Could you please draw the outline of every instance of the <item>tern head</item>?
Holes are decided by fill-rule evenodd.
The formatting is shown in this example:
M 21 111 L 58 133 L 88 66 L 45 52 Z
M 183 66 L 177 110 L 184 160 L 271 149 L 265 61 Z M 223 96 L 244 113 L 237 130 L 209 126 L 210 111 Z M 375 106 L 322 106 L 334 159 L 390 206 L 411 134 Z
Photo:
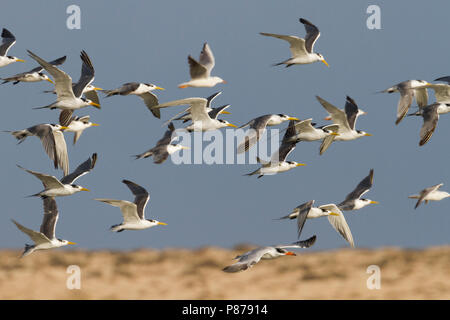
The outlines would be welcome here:
M 41 72 L 38 73 L 40 79 L 43 81 L 45 80 L 46 81 L 50 81 L 48 82 L 53 83 L 53 81 L 45 74 Z
M 333 135 L 337 136 L 340 134 L 329 129 L 322 129 L 325 133 L 329 135 Z
M 297 120 L 297 121 L 301 119 L 293 117 L 292 117 L 285 114 L 278 114 L 278 117 L 279 115 L 281 121 L 284 122 L 284 121 Z
M 322 54 L 316 53 L 316 56 L 318 60 L 319 61 L 323 62 L 328 68 L 329 66 L 329 65 L 325 60 Z
M 360 200 L 360 201 L 363 205 L 364 206 L 371 204 L 376 204 L 380 203 L 378 201 L 374 201 L 369 199 L 362 198 L 358 200 Z
M 365 132 L 366 131 L 357 130 L 358 137 L 359 136 L 371 136 L 373 135 Z
M 52 131 L 58 131 L 56 130 L 63 131 L 65 130 L 68 129 L 68 127 L 59 125 L 60 124 L 50 124 L 50 125 L 52 129 Z
M 293 252 L 288 251 L 282 248 L 277 248 L 276 246 L 275 251 L 275 253 L 277 257 L 279 256 L 283 256 L 288 255 L 295 256 L 297 255 Z
M 72 245 L 76 245 L 77 243 L 66 240 L 60 239 L 57 240 L 60 242 L 61 246 Z
M 101 108 L 100 104 L 96 103 L 89 99 L 83 98 L 80 99 L 85 103 L 86 106 L 89 105 L 93 106 L 99 109 L 101 109 Z
M 71 186 L 76 192 L 85 191 L 90 191 L 89 189 L 82 187 L 78 185 L 72 184 Z
M 214 77 L 211 77 L 211 81 L 215 84 L 212 85 L 215 86 L 217 84 L 221 83 L 226 84 L 227 82 L 221 78 L 216 76 L 212 76 Z
M 167 225 L 167 223 L 162 222 L 155 220 L 151 219 L 147 219 L 147 221 L 151 223 L 152 226 L 161 225 Z
M 25 60 L 17 58 L 18 57 L 11 56 L 7 56 L 8 58 L 9 59 L 15 62 L 25 62 Z
M 219 119 L 218 122 L 220 123 L 221 127 L 232 127 L 237 128 L 237 126 L 232 124 L 225 120 Z
M 100 91 L 104 89 L 97 87 L 96 87 L 90 84 L 89 85 L 88 84 L 84 90 L 84 92 L 95 91 Z
M 293 161 L 287 161 L 286 163 L 292 168 L 298 167 L 301 166 L 306 166 L 306 164 L 300 163 Z
M 149 91 L 156 90 L 166 90 L 163 88 L 150 83 L 145 83 L 145 84 L 148 88 Z

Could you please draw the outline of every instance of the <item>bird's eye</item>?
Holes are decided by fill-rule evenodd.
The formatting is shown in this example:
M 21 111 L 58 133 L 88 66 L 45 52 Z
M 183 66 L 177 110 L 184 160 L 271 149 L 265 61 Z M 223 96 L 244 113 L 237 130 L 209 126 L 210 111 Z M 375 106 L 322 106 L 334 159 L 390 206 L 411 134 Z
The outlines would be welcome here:
M 280 248 L 276 248 L 277 252 L 282 253 L 286 252 L 285 251 L 285 250 Z

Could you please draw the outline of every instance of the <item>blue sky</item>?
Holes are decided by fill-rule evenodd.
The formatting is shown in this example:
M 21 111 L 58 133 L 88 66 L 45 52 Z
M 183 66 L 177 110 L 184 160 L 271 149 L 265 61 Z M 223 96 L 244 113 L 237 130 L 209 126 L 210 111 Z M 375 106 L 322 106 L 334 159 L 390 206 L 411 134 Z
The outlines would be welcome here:
M 325 111 L 315 99 L 316 94 L 342 109 L 347 94 L 368 114 L 357 119 L 357 128 L 374 134 L 355 141 L 334 143 L 322 157 L 318 153 L 319 143 L 299 143 L 289 159 L 308 164 L 286 173 L 259 179 L 242 175 L 256 169 L 257 165 L 175 165 L 170 161 L 158 166 L 149 159 L 135 161 L 131 156 L 151 148 L 165 131 L 161 121 L 153 117 L 138 97 L 101 97 L 102 109 L 85 108 L 76 115 L 88 115 L 102 126 L 87 130 L 74 148 L 71 144 L 71 135 L 67 138 L 71 170 L 96 151 L 99 157 L 96 169 L 76 182 L 92 191 L 57 199 L 60 213 L 56 236 L 79 243 L 78 248 L 94 249 L 107 248 L 113 249 L 218 246 L 230 247 L 243 242 L 261 245 L 296 241 L 296 227 L 293 221 L 271 221 L 304 202 L 315 199 L 317 204 L 338 203 L 374 168 L 374 186 L 366 196 L 381 203 L 346 215 L 357 247 L 395 246 L 413 248 L 449 244 L 450 201 L 446 200 L 413 209 L 415 202 L 406 196 L 443 181 L 446 191 L 449 175 L 447 138 L 450 134 L 449 116 L 443 115 L 431 140 L 423 147 L 418 146 L 421 118 L 408 118 L 395 127 L 396 108 L 399 95 L 374 94 L 401 81 L 412 79 L 432 80 L 450 73 L 447 55 L 450 45 L 445 39 L 450 2 L 435 1 L 433 7 L 422 1 L 345 1 L 283 1 L 283 7 L 278 2 L 250 0 L 238 2 L 195 1 L 123 2 L 97 1 L 48 1 L 44 4 L 26 1 L 4 1 L 4 9 L 0 13 L 1 27 L 6 27 L 16 36 L 17 42 L 8 54 L 28 60 L 25 64 L 16 63 L 0 69 L 1 78 L 33 68 L 37 64 L 25 54 L 28 48 L 48 61 L 67 54 L 67 60 L 61 68 L 78 80 L 80 69 L 79 51 L 85 50 L 92 59 L 96 72 L 95 85 L 109 90 L 129 81 L 151 82 L 167 89 L 156 93 L 162 102 L 188 97 L 205 97 L 217 91 L 224 91 L 215 101 L 216 105 L 231 104 L 226 120 L 239 125 L 266 113 L 283 113 L 324 124 Z M 3 133 L 0 137 L 2 149 L 0 172 L 2 211 L 0 218 L 0 247 L 19 248 L 30 240 L 10 222 L 11 217 L 28 227 L 38 230 L 42 217 L 42 202 L 37 198 L 24 198 L 42 189 L 37 179 L 17 168 L 16 163 L 32 170 L 61 176 L 61 171 L 54 170 L 38 139 L 33 137 L 18 146 L 12 136 Z M 55 97 L 41 92 L 52 88 L 49 82 L 0 86 L 2 110 L 0 130 L 18 130 L 40 123 L 57 123 L 58 111 L 31 109 L 52 103 Z M 122 220 L 119 209 L 91 200 L 95 198 L 134 199 L 121 179 L 129 179 L 145 187 L 151 197 L 146 213 L 148 218 L 156 218 L 169 224 L 144 231 L 113 233 L 107 229 Z M 288 43 L 259 35 L 264 32 L 304 36 L 304 27 L 297 21 L 302 16 L 318 26 L 322 34 L 315 46 L 315 51 L 323 54 L 330 67 L 320 63 L 287 68 L 270 66 L 289 57 Z M 177 88 L 178 84 L 189 79 L 187 54 L 197 57 L 205 40 L 210 44 L 217 61 L 213 73 L 228 81 L 213 88 Z M 302 235 L 303 239 L 316 233 L 318 239 L 312 250 L 335 249 L 348 246 L 324 218 L 307 221 Z M 69 30 L 66 26 L 66 7 L 75 3 L 81 7 L 81 30 Z M 377 3 L 381 9 L 381 30 L 368 30 L 366 8 Z M 182 108 L 162 111 L 162 119 L 166 120 Z

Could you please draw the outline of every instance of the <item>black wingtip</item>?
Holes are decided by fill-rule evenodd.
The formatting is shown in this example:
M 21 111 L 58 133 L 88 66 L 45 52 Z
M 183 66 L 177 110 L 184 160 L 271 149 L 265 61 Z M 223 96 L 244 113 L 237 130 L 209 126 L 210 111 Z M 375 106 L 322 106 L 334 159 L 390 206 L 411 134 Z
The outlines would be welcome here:
M 6 38 L 11 38 L 15 39 L 15 37 L 8 29 L 4 28 L 3 28 L 2 32 L 1 37 Z

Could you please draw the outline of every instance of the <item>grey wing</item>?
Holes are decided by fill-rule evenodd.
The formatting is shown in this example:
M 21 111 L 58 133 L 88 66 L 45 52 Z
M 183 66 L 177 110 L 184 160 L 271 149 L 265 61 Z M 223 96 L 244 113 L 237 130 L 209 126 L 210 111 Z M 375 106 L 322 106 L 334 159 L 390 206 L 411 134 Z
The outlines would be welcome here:
M 204 66 L 207 70 L 207 73 L 209 77 L 209 75 L 215 64 L 215 60 L 212 51 L 207 43 L 205 42 L 201 51 L 199 59 L 199 63 Z
M 335 139 L 336 136 L 334 135 L 329 135 L 322 140 L 319 151 L 320 155 L 322 155 L 329 147 Z M 339 132 L 339 125 L 338 125 L 332 124 L 334 125 L 328 125 L 323 127 L 323 129 L 331 130 L 332 132 L 337 133 Z
M 299 121 L 294 120 L 290 120 L 287 128 L 282 140 L 282 143 L 286 143 L 293 140 L 291 139 L 296 136 L 298 130 L 299 131 L 302 129 L 299 129 Z
M 329 210 L 334 213 L 338 214 L 338 216 L 332 215 L 328 215 L 328 219 L 333 228 L 352 246 L 350 247 L 354 247 L 354 243 L 351 231 L 341 210 L 334 204 L 328 204 L 330 205 L 325 205 L 318 207 L 324 209 Z
M 134 203 L 136 204 L 137 208 L 137 213 L 141 220 L 145 218 L 144 212 L 145 208 L 150 196 L 146 189 L 145 189 L 137 184 L 128 180 L 122 180 L 123 183 L 126 184 L 135 197 Z
M 400 99 L 398 103 L 397 112 L 397 118 L 395 124 L 398 125 L 406 115 L 412 103 L 414 96 L 414 91 L 413 89 L 409 89 L 402 86 L 399 89 L 400 95 Z
M 213 108 L 208 114 L 211 119 L 217 119 L 219 115 L 221 112 L 231 106 L 228 104 L 217 108 Z
M 308 215 L 315 201 L 316 200 L 311 200 L 297 207 L 299 211 L 299 213 L 297 217 L 297 224 L 298 238 L 300 238 L 301 233 L 305 223 Z
M 17 165 L 20 169 L 24 170 L 38 178 L 43 183 L 44 187 L 49 189 L 52 188 L 62 188 L 63 186 L 61 182 L 56 178 L 53 176 L 48 175 L 37 172 L 30 170 L 24 168 L 19 165 Z
M 281 145 L 277 151 L 271 158 L 271 163 L 281 162 L 285 160 L 290 153 L 294 150 L 296 146 L 296 142 L 295 141 L 293 142 L 283 141 Z
M 258 248 L 240 256 L 239 260 L 235 264 L 228 266 L 223 269 L 224 272 L 232 273 L 246 270 L 250 268 L 259 262 L 264 254 L 266 253 L 266 248 Z
M 134 91 L 139 87 L 140 83 L 134 82 L 129 82 L 131 83 L 126 83 L 119 88 L 119 94 L 122 95 L 127 95 Z
M 40 228 L 40 232 L 50 239 L 55 239 L 55 228 L 58 218 L 58 211 L 55 199 L 52 197 L 47 197 L 43 199 L 43 205 L 44 211 L 43 220 Z
M 73 88 L 73 94 L 74 92 L 75 97 L 81 97 L 85 88 L 91 83 L 93 82 L 95 75 L 95 73 L 93 65 L 89 57 L 85 51 L 83 51 L 85 50 L 81 51 L 80 57 L 83 63 L 82 64 L 81 74 L 79 79 L 75 86 Z
M 448 82 L 446 83 L 450 84 L 450 76 L 443 76 L 445 77 L 441 77 L 434 80 L 435 81 L 439 81 Z
M 72 78 L 67 74 L 63 71 L 39 57 L 29 50 L 27 50 L 28 54 L 35 60 L 49 73 L 53 76 L 55 84 L 55 88 L 58 98 L 58 99 L 65 98 L 75 98 L 72 88 Z
M 97 104 L 101 104 L 100 103 L 99 97 L 95 89 L 90 91 L 84 93 L 84 94 L 86 98 Z
M 298 19 L 304 26 L 306 31 L 305 42 L 305 47 L 308 52 L 311 53 L 313 52 L 313 48 L 315 43 L 320 36 L 320 33 L 318 28 L 313 24 L 307 20 L 302 18 Z
M 75 171 L 70 174 L 65 176 L 61 179 L 61 183 L 66 184 L 71 184 L 75 182 L 78 178 L 86 174 L 92 170 L 95 166 L 97 159 L 97 153 L 94 153 L 90 158 L 78 166 L 75 170 Z
M 335 137 L 334 135 L 330 135 L 326 137 L 322 140 L 321 146 L 320 144 L 319 154 L 322 155 L 329 147 L 332 143 L 334 141 Z
M 50 64 L 55 66 L 60 65 L 64 63 L 66 59 L 66 56 L 64 56 L 49 62 L 49 64 Z M 29 73 L 40 72 L 44 70 L 45 69 L 41 66 L 39 66 L 25 73 Z
M 211 104 L 214 99 L 222 93 L 220 90 L 219 92 L 217 92 L 213 94 L 206 98 L 208 102 L 207 103 L 206 108 L 210 107 Z
M 69 126 L 69 125 L 72 121 L 74 118 L 73 116 L 72 118 L 73 112 L 73 110 L 69 110 L 68 109 L 64 110 L 61 110 L 59 118 L 59 124 L 62 126 Z
M 163 137 L 157 142 L 156 146 L 159 146 L 166 145 L 170 144 L 175 137 L 174 134 L 175 128 L 172 122 L 171 121 L 168 125 L 168 129 L 165 133 Z
M 58 168 L 59 163 L 58 158 L 58 152 L 56 144 L 56 137 L 55 133 L 59 131 L 53 132 L 52 128 L 46 124 L 37 125 L 29 128 L 27 130 L 38 137 L 41 141 L 45 151 L 49 157 L 53 162 L 55 168 Z
M 356 187 L 352 192 L 347 195 L 344 201 L 354 200 L 358 199 L 364 194 L 369 191 L 373 184 L 373 177 L 374 171 L 375 170 L 371 169 L 369 175 L 364 178 Z
M 415 98 L 417 103 L 419 107 L 424 107 L 428 105 L 428 92 L 426 88 L 416 88 L 415 90 L 414 88 Z
M 276 246 L 276 247 L 284 249 L 289 248 L 307 248 L 312 246 L 315 242 L 317 237 L 315 236 L 317 235 L 313 235 L 313 236 L 305 240 L 298 241 L 293 243 L 289 245 L 282 245 Z
M 438 105 L 434 104 L 426 107 L 423 110 L 422 116 L 423 118 L 423 123 L 422 127 L 420 131 L 420 139 L 419 146 L 422 146 L 428 142 L 436 129 L 439 117 L 437 110 Z
M 305 45 L 305 40 L 301 38 L 295 36 L 283 35 L 268 33 L 260 33 L 261 35 L 273 37 L 287 41 L 290 45 L 290 50 L 293 57 L 300 55 L 304 55 L 308 53 L 307 52 Z
M 55 153 L 57 162 L 59 167 L 63 170 L 65 176 L 69 173 L 69 161 L 66 142 L 65 141 L 63 132 L 62 132 L 58 130 L 57 131 L 53 131 L 53 133 L 55 144 Z
M 314 131 L 314 127 L 312 125 L 312 118 L 311 118 L 300 121 L 295 121 L 295 128 L 298 133 L 306 132 L 310 131 L 308 132 Z
M 450 85 L 446 84 L 438 83 L 440 84 L 430 84 L 424 87 L 433 89 L 435 93 L 436 102 L 443 103 L 450 103 Z
M 159 146 L 161 147 L 156 147 L 152 149 L 152 151 L 154 163 L 159 164 L 163 163 L 168 158 L 169 154 L 167 150 L 167 147 Z
M 35 244 L 39 244 L 43 243 L 50 242 L 50 241 L 45 235 L 41 233 L 30 229 L 23 226 L 14 220 L 12 218 L 12 221 L 17 227 L 20 230 L 24 233 L 28 235 L 35 243 Z
M 346 98 L 345 111 L 347 118 L 348 123 L 351 129 L 354 129 L 359 109 L 354 100 L 348 96 Z
M 7 29 L 3 28 L 1 36 L 2 38 L 2 42 L 0 46 L 0 56 L 6 56 L 8 51 L 12 45 L 16 42 L 16 39 L 14 35 L 9 31 Z
M 188 61 L 190 69 L 190 73 L 191 79 L 205 78 L 208 77 L 208 69 L 189 55 L 188 57 Z
M 332 120 L 334 123 L 339 125 L 340 130 L 351 130 L 350 126 L 349 125 L 346 113 L 333 105 L 325 100 L 318 96 L 316 96 L 316 98 L 322 106 L 329 114 L 331 116 Z
M 434 191 L 438 190 L 443 184 L 441 183 L 436 185 L 435 185 L 425 189 L 421 191 L 419 198 L 415 206 L 415 209 L 417 209 L 417 208 L 427 195 Z
M 160 118 L 160 109 L 158 108 L 153 108 L 153 107 L 158 105 L 159 103 L 157 96 L 150 92 L 146 92 L 146 93 L 139 95 L 144 101 L 144 102 L 147 107 L 152 113 L 156 118 Z
M 249 150 L 252 146 L 256 144 L 262 134 L 263 134 L 271 115 L 265 115 L 252 120 L 248 123 L 238 128 L 242 128 L 248 125 L 250 125 L 249 131 L 245 137 L 243 142 L 237 147 L 237 153 L 242 153 Z

